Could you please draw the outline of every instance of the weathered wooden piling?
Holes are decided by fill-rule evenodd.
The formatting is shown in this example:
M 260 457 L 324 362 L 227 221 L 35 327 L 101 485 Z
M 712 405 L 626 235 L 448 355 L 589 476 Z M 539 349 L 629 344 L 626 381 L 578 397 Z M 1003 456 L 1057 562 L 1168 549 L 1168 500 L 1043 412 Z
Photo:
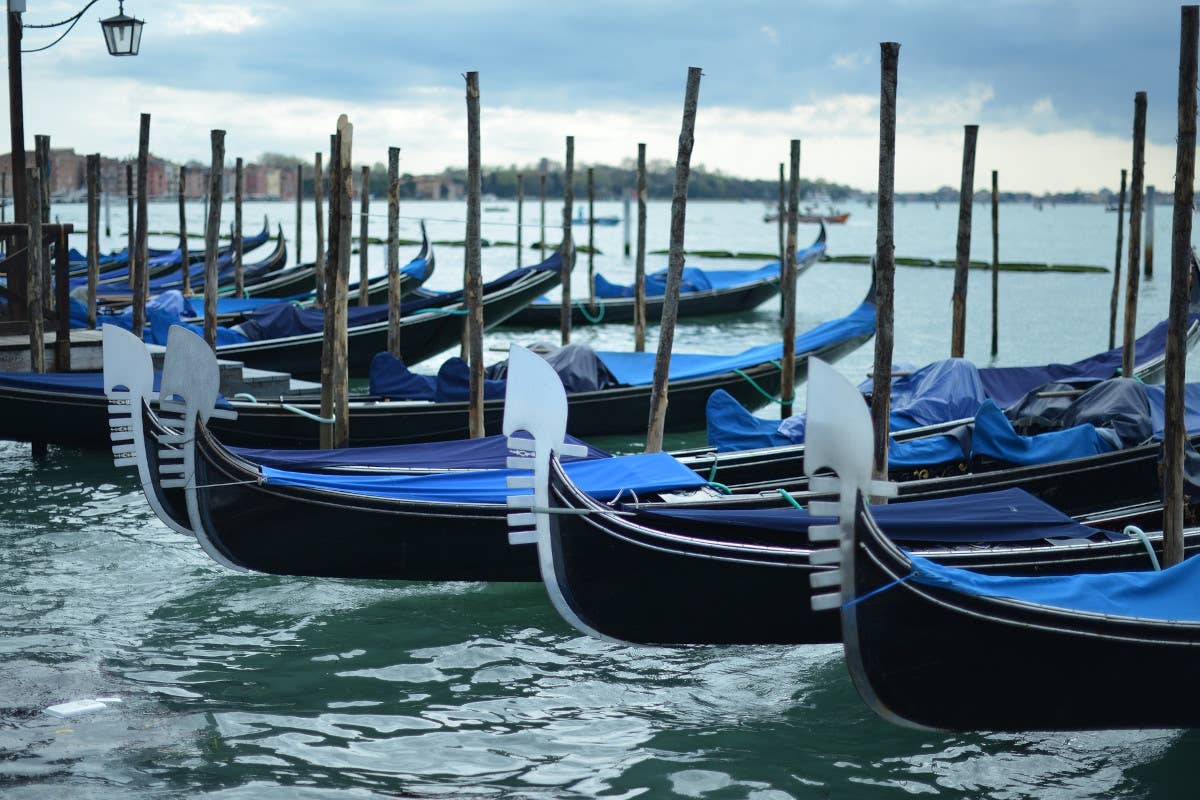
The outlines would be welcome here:
M 646 448 L 647 453 L 661 452 L 667 412 L 669 371 L 684 261 L 684 242 L 688 180 L 690 176 L 690 160 L 694 143 L 694 134 L 701 70 L 697 67 L 689 67 L 685 97 L 682 127 L 679 140 L 672 201 L 668 271 L 653 379 Z
M 786 207 L 786 193 L 785 164 L 780 161 L 779 167 L 777 216 L 778 250 L 780 268 L 782 272 L 785 259 L 785 225 L 787 212 Z M 780 309 L 781 319 L 784 313 L 784 299 L 781 291 L 781 305 Z
M 303 172 L 303 165 L 298 162 L 296 166 L 296 222 L 294 239 L 295 247 L 295 259 L 297 265 L 301 263 L 302 240 Z
M 69 372 L 71 368 L 71 323 L 69 310 L 71 289 L 69 283 L 70 264 L 69 247 L 69 233 L 73 226 L 56 223 L 57 237 L 55 243 L 55 251 L 53 272 L 54 280 L 54 308 L 56 313 L 54 353 L 54 371 L 59 372 Z
M 572 234 L 574 152 L 574 136 L 566 136 L 566 163 L 564 173 L 564 198 L 562 236 L 560 251 L 562 259 L 561 270 L 562 277 L 561 284 L 562 292 L 560 322 L 561 344 L 564 346 L 570 343 L 571 323 L 571 280 L 573 269 L 573 256 L 574 246 Z
M 6 217 L 8 189 L 7 185 L 8 171 L 0 172 L 0 223 L 6 222 Z
M 22 29 L 22 17 L 16 13 L 7 13 L 7 20 L 9 117 L 10 121 L 10 150 L 13 173 L 14 222 L 19 223 L 28 222 L 28 193 L 25 151 L 25 142 L 23 112 L 23 90 L 21 49 Z
M 99 277 L 99 228 L 100 206 L 99 197 L 100 175 L 100 154 L 87 155 L 86 164 L 88 200 L 87 201 L 87 251 L 88 263 L 86 304 L 87 308 L 88 328 L 95 330 L 97 321 L 96 312 L 97 296 L 97 288 Z
M 992 170 L 991 211 L 992 233 L 992 268 L 991 272 L 992 306 L 992 322 L 991 355 L 993 359 L 998 353 L 998 273 L 999 269 L 998 226 L 998 205 L 999 201 L 998 182 L 998 170 Z
M 400 147 L 389 147 L 388 174 L 388 229 L 387 258 L 389 310 L 388 352 L 397 359 L 401 359 L 401 301 L 400 272 L 398 244 L 399 235 L 400 179 L 399 165 Z
M 45 271 L 41 209 L 41 180 L 40 169 L 36 166 L 26 169 L 27 198 L 26 217 L 29 227 L 27 258 L 26 302 L 29 321 L 30 353 L 30 368 L 33 373 L 45 373 L 44 309 L 42 288 Z
M 875 277 L 876 289 L 876 328 L 871 407 L 874 430 L 874 477 L 879 480 L 887 480 L 891 378 L 893 351 L 895 252 L 894 243 L 894 194 L 896 113 L 899 42 L 882 42 L 880 46 L 881 57 L 880 129 L 877 204 L 877 225 Z
M 469 380 L 469 430 L 471 439 L 484 437 L 484 387 L 482 334 L 483 328 L 481 262 L 481 190 L 480 116 L 478 72 L 467 72 L 466 77 L 466 95 L 468 130 L 467 214 L 466 241 L 466 276 L 464 298 L 467 309 Z
M 973 202 L 973 188 L 976 144 L 978 125 L 965 125 L 962 173 L 960 188 L 959 219 L 957 238 L 955 276 L 952 300 L 953 314 L 951 346 L 951 357 L 962 358 L 965 351 L 966 306 Z
M 1129 233 L 1129 247 L 1127 259 L 1122 375 L 1133 376 L 1135 360 L 1134 343 L 1136 336 L 1137 303 L 1139 291 L 1139 264 L 1141 243 L 1144 179 L 1144 155 L 1147 94 L 1142 91 L 1135 94 L 1133 161 L 1131 172 L 1131 182 Z
M 330 253 L 332 261 L 328 263 L 327 303 L 325 310 L 325 342 L 328 355 L 328 380 L 322 380 L 322 416 L 333 420 L 332 425 L 322 425 L 322 448 L 347 447 L 349 435 L 348 328 L 348 291 L 351 242 L 353 231 L 353 173 L 351 160 L 353 128 L 345 115 L 340 115 L 332 148 L 330 202 L 332 215 L 330 230 Z
M 133 165 L 127 162 L 126 166 L 127 212 L 128 227 L 127 236 L 127 273 L 130 290 L 135 289 L 134 268 L 136 221 L 135 223 L 135 194 L 133 170 Z
M 1181 8 L 1181 38 L 1178 95 L 1178 129 L 1171 259 L 1171 286 L 1165 371 L 1165 405 L 1163 483 L 1164 490 L 1163 567 L 1182 562 L 1184 555 L 1183 532 L 1185 500 L 1184 485 L 1184 444 L 1186 437 L 1184 391 L 1187 348 L 1186 339 L 1188 305 L 1197 128 L 1197 48 L 1200 43 L 1200 7 L 1190 5 Z
M 323 307 L 322 349 L 320 366 L 321 372 L 321 417 L 328 422 L 323 424 L 320 433 L 320 445 L 323 450 L 335 447 L 334 413 L 334 355 L 336 291 L 336 282 L 339 228 L 337 224 L 338 214 L 338 203 L 340 198 L 338 172 L 340 162 L 337 132 L 332 136 L 331 153 L 329 164 L 329 231 L 328 254 L 324 272 L 318 278 L 319 293 L 326 301 Z M 336 130 L 341 131 L 341 117 Z
M 185 203 L 186 199 L 187 166 L 180 166 L 179 177 L 178 203 L 180 232 L 181 274 L 183 284 L 182 292 L 186 298 L 192 296 L 190 276 L 190 262 Z
M 369 188 L 370 170 L 369 166 L 364 165 L 361 169 L 359 255 L 359 279 L 358 306 L 365 306 L 369 304 L 368 268 L 369 210 Z
M 795 328 L 796 324 L 795 313 L 796 253 L 799 206 L 799 181 L 800 141 L 793 139 L 790 144 L 790 177 L 787 216 L 787 230 L 784 249 L 784 257 L 781 263 L 782 329 L 782 341 L 783 347 L 781 371 L 781 419 L 792 416 L 795 392 Z
M 637 244 L 635 266 L 634 293 L 635 298 L 634 313 L 635 352 L 644 352 L 647 320 L 645 286 L 646 224 L 647 211 L 646 206 L 647 183 L 646 178 L 646 143 L 638 143 L 638 150 L 636 180 L 637 208 Z
M 102 182 L 101 187 L 101 192 L 104 204 L 105 224 L 105 237 L 111 237 L 111 196 L 109 192 L 105 190 Z
M 1153 277 L 1154 230 L 1154 217 L 1156 198 L 1156 191 L 1154 185 L 1147 185 L 1145 193 L 1145 236 L 1143 273 L 1145 278 L 1149 279 Z
M 208 202 L 205 235 L 204 324 L 204 337 L 211 347 L 216 348 L 218 269 L 218 247 L 223 186 L 224 142 L 225 130 L 213 129 L 210 134 L 211 144 L 211 163 L 209 174 L 207 198 Z
M 1117 314 L 1120 285 L 1123 249 L 1123 241 L 1127 174 L 1127 170 L 1122 169 L 1121 174 L 1119 199 L 1118 204 L 1116 249 L 1113 284 L 1110 302 L 1110 318 L 1108 346 L 1110 350 L 1115 348 L 1115 335 L 1117 324 Z
M 35 135 L 35 156 L 36 164 L 39 170 L 40 180 L 39 211 L 42 223 L 47 225 L 50 221 L 50 188 L 51 184 L 50 165 L 50 135 Z
M 516 261 L 515 268 L 520 268 L 522 263 L 523 253 L 523 174 L 519 173 L 516 175 L 517 181 L 517 203 L 516 244 Z
M 547 176 L 544 168 L 540 174 L 540 228 L 539 251 L 539 261 L 545 261 L 546 239 L 546 192 Z
M 323 205 L 323 187 L 324 179 L 322 167 L 322 153 L 318 151 L 315 155 L 314 164 L 314 198 L 315 220 L 315 236 L 316 248 L 314 264 L 315 278 L 316 305 L 322 308 L 325 304 L 325 265 L 326 261 L 325 244 L 325 225 Z
M 627 189 L 622 192 L 623 200 L 623 234 L 624 240 L 623 247 L 623 251 L 625 258 L 631 256 L 631 196 Z
M 234 220 L 231 245 L 232 244 L 235 273 L 235 296 L 239 298 L 244 297 L 243 248 L 243 231 L 242 210 L 244 186 L 244 167 L 242 157 L 237 157 L 235 163 Z
M 587 168 L 588 214 L 588 282 L 589 311 L 593 315 L 597 313 L 597 308 L 595 290 L 595 279 L 594 256 L 595 252 L 594 239 L 595 224 L 594 211 L 594 167 Z
M 133 334 L 140 338 L 143 334 L 146 318 L 146 310 L 148 290 L 148 177 L 149 137 L 151 115 L 143 112 L 140 116 L 137 187 L 137 221 L 135 247 L 132 256 L 134 282 L 133 293 Z

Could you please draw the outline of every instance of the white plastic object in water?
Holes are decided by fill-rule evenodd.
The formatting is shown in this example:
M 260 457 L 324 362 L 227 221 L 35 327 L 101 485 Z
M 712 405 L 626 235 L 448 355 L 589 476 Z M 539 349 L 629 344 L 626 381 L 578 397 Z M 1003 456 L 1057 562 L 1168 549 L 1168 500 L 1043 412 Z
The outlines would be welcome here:
M 78 716 L 83 714 L 106 710 L 112 704 L 121 702 L 120 698 L 114 697 L 99 697 L 99 698 L 76 700 L 53 705 L 46 708 L 45 713 L 57 718 L 68 718 Z

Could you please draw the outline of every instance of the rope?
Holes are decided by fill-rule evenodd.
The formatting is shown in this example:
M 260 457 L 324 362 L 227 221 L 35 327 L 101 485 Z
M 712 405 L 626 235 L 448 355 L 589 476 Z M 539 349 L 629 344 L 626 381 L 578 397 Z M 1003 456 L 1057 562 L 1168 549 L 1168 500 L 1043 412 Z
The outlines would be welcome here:
M 714 454 L 713 463 L 708 476 L 708 480 L 710 483 L 714 481 L 717 474 L 719 457 L 718 454 Z
M 769 393 L 756 383 L 755 380 L 742 370 L 736 368 L 732 371 L 744 379 L 767 400 L 782 405 L 783 401 Z
M 576 301 L 581 313 L 589 323 L 596 324 L 602 321 L 605 315 L 605 305 L 602 298 L 595 298 L 599 311 L 598 315 L 594 317 L 590 314 L 585 304 L 581 301 Z
M 615 506 L 620 497 L 628 490 L 626 488 L 622 488 L 612 500 L 608 502 L 608 505 Z M 640 504 L 640 501 L 637 496 L 636 491 L 632 489 L 628 489 L 629 492 L 633 497 L 635 504 Z
M 1123 532 L 1127 535 L 1133 535 L 1138 537 L 1145 547 L 1155 571 L 1161 571 L 1161 567 L 1153 547 L 1144 531 L 1137 526 L 1131 525 L 1127 525 Z
M 842 605 L 842 609 L 847 609 L 863 601 L 905 582 L 915 576 L 916 570 L 914 570 L 902 577 L 881 586 Z
M 789 502 L 793 507 L 802 511 L 804 510 L 803 506 L 784 488 L 779 488 L 778 491 L 781 496 Z
M 257 398 L 253 395 L 249 393 L 245 392 L 240 392 L 233 395 L 234 399 L 248 400 L 250 402 L 257 405 L 258 401 Z
M 289 404 L 285 403 L 281 403 L 281 407 L 291 412 L 322 424 L 331 425 L 335 423 L 336 419 L 335 417 L 326 418 Z
M 709 480 L 708 485 L 713 487 L 719 490 L 724 494 L 728 495 L 732 495 L 733 493 L 732 489 L 728 486 L 722 483 L 717 482 Z

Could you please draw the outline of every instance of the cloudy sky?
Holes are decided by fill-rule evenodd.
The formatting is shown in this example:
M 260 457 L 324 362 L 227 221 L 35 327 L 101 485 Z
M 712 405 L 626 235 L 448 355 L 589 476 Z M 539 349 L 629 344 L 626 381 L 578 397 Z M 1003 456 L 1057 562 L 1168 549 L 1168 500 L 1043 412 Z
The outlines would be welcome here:
M 141 56 L 120 59 L 107 56 L 96 19 L 116 13 L 117 0 L 100 0 L 59 46 L 23 56 L 27 145 L 35 133 L 50 133 L 53 145 L 122 156 L 136 151 L 139 112 L 152 113 L 151 150 L 170 159 L 208 159 L 209 129 L 225 128 L 228 155 L 252 158 L 265 151 L 304 155 L 326 147 L 339 112 L 355 124 L 355 162 L 385 161 L 388 145 L 401 146 L 403 171 L 428 172 L 466 163 L 464 71 L 480 73 L 484 164 L 533 163 L 542 156 L 562 160 L 563 136 L 573 133 L 580 162 L 614 163 L 636 154 L 636 142 L 645 141 L 651 158 L 674 159 L 687 66 L 704 68 L 693 163 L 747 177 L 775 177 L 790 138 L 802 139 L 802 173 L 868 188 L 876 185 L 880 41 L 901 42 L 896 187 L 903 191 L 959 185 L 963 124 L 980 124 L 976 186 L 983 187 L 998 168 L 1003 189 L 1039 191 L 1116 187 L 1120 168 L 1130 165 L 1133 98 L 1138 89 L 1149 92 L 1147 181 L 1172 186 L 1179 37 L 1179 5 L 1163 0 L 856 1 L 746 0 L 725 3 L 673 0 L 529 2 L 525 0 L 278 1 L 127 0 L 126 12 L 146 19 Z M 26 24 L 53 22 L 76 13 L 84 1 L 27 0 Z M 52 41 L 51 32 L 29 30 L 26 49 Z

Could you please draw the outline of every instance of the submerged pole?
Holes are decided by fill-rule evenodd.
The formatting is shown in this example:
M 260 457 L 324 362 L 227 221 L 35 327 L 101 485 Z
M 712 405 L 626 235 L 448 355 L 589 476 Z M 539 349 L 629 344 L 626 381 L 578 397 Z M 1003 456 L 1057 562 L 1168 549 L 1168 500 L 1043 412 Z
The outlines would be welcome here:
M 662 448 L 668 402 L 668 379 L 684 260 L 684 241 L 687 193 L 701 73 L 699 67 L 689 67 L 685 96 L 682 127 L 679 139 L 672 203 L 668 271 L 652 387 L 646 449 L 648 453 L 660 452 Z
M 359 279 L 358 306 L 365 306 L 369 304 L 368 276 L 369 200 L 369 186 L 370 170 L 369 166 L 364 165 L 361 169 L 360 231 L 359 236 Z
M 797 228 L 798 224 L 800 140 L 792 139 L 790 145 L 790 184 L 787 214 L 787 231 L 782 264 L 781 293 L 783 299 L 782 336 L 783 352 L 781 372 L 781 418 L 786 419 L 792 415 L 795 392 L 795 335 L 795 296 Z
M 881 56 L 880 129 L 877 204 L 877 229 L 875 261 L 876 309 L 876 328 L 871 407 L 874 430 L 874 477 L 878 480 L 887 480 L 891 380 L 893 348 L 895 252 L 894 245 L 894 204 L 895 146 L 899 42 L 884 42 L 880 44 Z
M 148 221 L 148 200 L 147 196 L 148 184 L 148 156 L 150 125 L 151 115 L 143 112 L 140 117 L 137 188 L 137 224 L 134 257 L 133 325 L 132 333 L 141 339 L 146 320 L 146 311 L 148 288 L 148 256 L 147 243 Z
M 644 352 L 647 320 L 645 286 L 646 226 L 646 143 L 638 143 L 638 150 L 636 183 L 637 205 L 637 243 L 634 287 L 635 295 L 634 316 L 635 352 Z
M 1137 303 L 1139 290 L 1139 273 L 1144 181 L 1144 155 L 1147 96 L 1145 91 L 1135 93 L 1134 136 L 1129 231 L 1129 247 L 1127 260 L 1125 309 L 1122 363 L 1122 376 L 1129 377 L 1134 376 L 1135 362 L 1134 343 L 1136 331 Z
M 992 306 L 992 322 L 991 355 L 994 359 L 998 352 L 998 273 L 999 269 L 998 250 L 998 205 L 999 201 L 998 182 L 998 171 L 993 169 L 992 174 L 991 210 L 992 232 L 992 266 L 991 270 Z
M 466 95 L 468 130 L 467 214 L 466 239 L 466 276 L 464 298 L 467 309 L 467 328 L 469 372 L 469 434 L 472 439 L 484 437 L 484 386 L 482 334 L 483 326 L 481 265 L 481 191 L 480 110 L 478 72 L 467 72 L 466 77 Z
M 1154 185 L 1147 185 L 1145 195 L 1145 237 L 1143 273 L 1145 278 L 1149 279 L 1153 277 L 1154 229 L 1154 219 L 1156 192 Z
M 973 201 L 973 181 L 978 125 L 965 125 L 964 130 L 964 146 L 960 195 L 955 274 L 952 300 L 953 306 L 953 315 L 951 345 L 951 358 L 960 358 L 964 356 L 965 346 L 966 307 Z
M 1164 501 L 1163 567 L 1183 561 L 1184 473 L 1184 444 L 1186 437 L 1184 390 L 1187 347 L 1186 340 L 1188 305 L 1197 128 L 1197 48 L 1200 43 L 1200 7 L 1192 5 L 1181 8 L 1181 45 L 1179 73 L 1176 179 L 1171 254 L 1172 269 L 1166 357 L 1163 485 Z
M 1111 349 L 1115 348 L 1115 337 L 1117 322 L 1117 314 L 1120 284 L 1123 247 L 1124 215 L 1126 192 L 1127 170 L 1121 169 L 1120 191 L 1118 205 L 1118 219 L 1115 262 L 1113 273 L 1114 276 L 1110 302 L 1110 318 L 1108 348 Z
M 389 147 L 388 176 L 388 229 L 387 264 L 389 291 L 389 307 L 388 352 L 397 359 L 402 359 L 401 346 L 401 299 L 398 244 L 400 187 L 399 158 L 400 147 Z
M 181 291 L 186 298 L 192 296 L 190 276 L 190 261 L 187 231 L 187 223 L 185 209 L 185 202 L 187 175 L 187 166 L 180 166 L 179 177 L 178 203 L 180 232 L 181 274 L 183 286 Z
M 204 338 L 214 350 L 216 346 L 218 271 L 218 241 L 220 225 L 221 204 L 223 194 L 224 130 L 214 129 L 211 133 L 211 165 L 209 173 L 207 216 L 205 234 L 204 326 Z
M 560 248 L 562 261 L 561 268 L 562 279 L 561 283 L 562 295 L 560 313 L 560 322 L 561 344 L 565 346 L 570 343 L 571 325 L 571 280 L 574 258 L 574 245 L 572 237 L 572 225 L 574 154 L 574 136 L 566 136 L 566 163 L 564 173 L 564 196 L 562 238 Z
M 244 167 L 242 158 L 238 157 L 235 162 L 234 224 L 232 235 L 232 244 L 235 273 L 235 296 L 241 298 L 244 294 L 243 242 L 242 208 L 244 185 Z
M 88 269 L 87 276 L 87 308 L 88 328 L 94 330 L 97 324 L 96 309 L 99 274 L 99 228 L 100 206 L 99 198 L 100 188 L 100 154 L 87 155 L 86 164 L 88 200 L 87 247 Z
M 322 154 L 319 150 L 314 157 L 314 200 L 315 222 L 315 237 L 316 249 L 314 263 L 316 305 L 322 308 L 325 304 L 325 295 L 326 291 L 325 278 L 326 255 L 325 250 L 325 225 L 323 203 L 323 187 L 324 179 L 322 165 Z

